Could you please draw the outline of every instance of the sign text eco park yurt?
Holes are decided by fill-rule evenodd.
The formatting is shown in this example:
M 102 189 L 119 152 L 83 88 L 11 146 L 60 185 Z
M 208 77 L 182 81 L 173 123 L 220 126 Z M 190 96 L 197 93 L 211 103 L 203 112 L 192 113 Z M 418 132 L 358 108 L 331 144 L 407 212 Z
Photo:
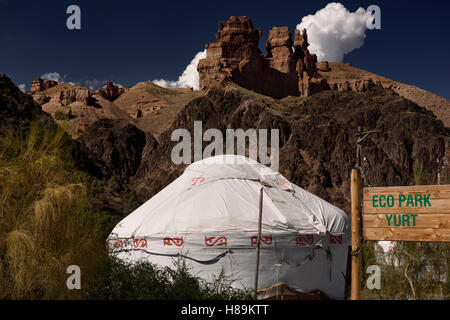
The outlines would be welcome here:
M 365 240 L 421 241 L 450 241 L 450 185 L 437 185 L 435 186 L 415 186 L 364 188 L 363 191 L 363 232 Z

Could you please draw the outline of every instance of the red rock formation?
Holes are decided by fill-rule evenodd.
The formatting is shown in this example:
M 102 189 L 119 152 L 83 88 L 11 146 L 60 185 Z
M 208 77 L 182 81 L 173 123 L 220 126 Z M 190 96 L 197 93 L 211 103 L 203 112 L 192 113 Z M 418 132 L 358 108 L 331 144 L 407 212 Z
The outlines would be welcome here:
M 31 82 L 30 91 L 31 94 L 42 91 L 44 90 L 43 79 L 39 78 L 36 78 Z
M 274 27 L 271 31 L 270 29 L 268 40 L 266 46 L 267 55 L 266 58 L 268 58 L 270 67 L 279 71 L 287 74 L 291 74 L 295 71 L 295 67 L 292 48 L 293 43 L 290 31 L 289 31 L 288 27 Z
M 380 81 L 374 81 L 371 79 L 359 79 L 355 80 L 349 80 L 342 82 L 340 82 L 330 83 L 330 87 L 332 90 L 343 91 L 348 91 L 363 92 L 368 91 L 376 86 L 382 86 Z
M 31 85 L 29 94 L 33 94 L 37 92 L 40 92 L 55 86 L 59 83 L 58 82 L 51 80 L 44 80 L 39 77 L 38 77 L 31 82 Z
M 329 66 L 328 61 L 324 61 L 322 62 L 318 62 L 316 63 L 316 67 L 318 71 L 326 72 L 330 71 L 330 70 Z
M 310 55 L 308 48 L 309 45 L 306 31 L 304 28 L 301 34 L 298 29 L 295 30 L 294 47 L 294 57 L 296 60 L 296 70 L 298 77 L 298 85 L 300 96 L 309 96 L 313 94 L 329 88 L 326 79 L 321 76 L 317 71 L 317 56 L 314 54 Z
M 42 105 L 50 101 L 50 97 L 45 95 L 46 94 L 38 93 L 33 95 L 33 99 L 40 105 Z
M 258 48 L 258 44 L 261 34 L 261 30 L 254 28 L 250 19 L 246 17 L 238 17 L 232 16 L 228 21 L 219 23 L 219 30 L 216 36 L 217 42 L 206 45 L 207 57 L 199 61 L 198 68 L 200 75 L 200 88 L 204 89 L 216 86 L 225 86 L 239 78 L 244 69 L 249 73 L 255 72 L 256 74 L 262 69 L 264 60 Z
M 96 93 L 97 93 L 103 97 L 110 101 L 112 101 L 116 99 L 121 95 L 126 92 L 126 89 L 113 84 L 111 81 L 106 81 L 106 86 L 97 90 Z
M 317 56 L 309 54 L 306 30 L 301 34 L 296 29 L 294 42 L 292 40 L 291 33 L 287 27 L 274 27 L 270 32 L 266 46 L 267 54 L 264 58 L 258 48 L 258 42 L 262 31 L 253 27 L 251 20 L 246 17 L 238 17 L 232 16 L 228 21 L 219 23 L 219 30 L 216 36 L 217 42 L 206 45 L 207 57 L 199 61 L 198 68 L 201 89 L 226 86 L 232 82 L 236 83 L 245 88 L 276 98 L 280 98 L 290 95 L 299 96 L 306 96 L 328 88 L 326 81 L 316 70 Z
M 83 103 L 85 105 L 91 105 L 93 99 L 92 98 L 92 91 L 88 89 L 80 88 L 78 89 L 72 89 L 64 90 L 60 92 L 59 100 L 62 106 L 66 106 L 71 104 L 76 101 Z

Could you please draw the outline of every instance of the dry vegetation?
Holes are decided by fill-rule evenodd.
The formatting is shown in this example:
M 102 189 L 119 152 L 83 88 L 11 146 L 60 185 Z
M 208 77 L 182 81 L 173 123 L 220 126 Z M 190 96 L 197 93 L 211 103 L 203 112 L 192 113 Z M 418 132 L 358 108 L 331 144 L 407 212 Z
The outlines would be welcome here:
M 0 139 L 0 294 L 0 298 L 38 299 L 43 298 L 78 298 L 83 293 L 76 290 L 69 291 L 65 284 L 67 267 L 72 264 L 79 265 L 83 271 L 83 280 L 87 286 L 95 277 L 94 271 L 101 261 L 103 251 L 104 227 L 106 215 L 99 212 L 95 197 L 95 184 L 83 173 L 75 169 L 70 153 L 70 144 L 66 135 L 54 125 L 34 122 L 26 133 L 21 137 L 5 137 Z

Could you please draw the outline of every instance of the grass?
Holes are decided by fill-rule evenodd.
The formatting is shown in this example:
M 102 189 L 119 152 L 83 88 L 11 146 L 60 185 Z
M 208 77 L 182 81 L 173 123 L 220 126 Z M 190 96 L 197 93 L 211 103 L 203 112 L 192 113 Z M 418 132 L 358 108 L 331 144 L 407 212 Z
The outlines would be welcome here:
M 65 132 L 53 123 L 43 124 L 39 122 L 32 122 L 31 126 L 18 137 L 2 137 L 0 141 L 0 298 L 16 299 L 79 298 L 83 293 L 75 290 L 69 291 L 65 285 L 67 267 L 72 264 L 81 266 L 87 284 L 95 279 L 95 269 L 101 261 L 98 257 L 104 250 L 103 241 L 108 215 L 97 209 L 101 207 L 95 197 L 96 191 L 92 189 L 92 179 L 86 174 L 76 169 L 71 154 L 71 143 Z

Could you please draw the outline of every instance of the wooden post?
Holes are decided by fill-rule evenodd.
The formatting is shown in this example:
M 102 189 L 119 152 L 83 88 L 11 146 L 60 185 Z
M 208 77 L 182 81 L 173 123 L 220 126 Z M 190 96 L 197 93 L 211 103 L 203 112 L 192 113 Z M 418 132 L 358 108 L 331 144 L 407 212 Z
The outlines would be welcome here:
M 361 267 L 362 259 L 361 214 L 361 200 L 360 177 L 360 171 L 357 169 L 352 169 L 351 176 L 351 221 L 352 243 L 351 274 L 351 300 L 359 300 L 361 293 Z
M 258 282 L 259 270 L 260 250 L 261 237 L 262 221 L 262 216 L 263 196 L 263 188 L 262 186 L 260 190 L 259 204 L 259 208 L 258 229 L 257 241 L 256 256 L 256 265 L 255 280 L 254 285 L 255 295 L 255 299 L 257 299 Z

